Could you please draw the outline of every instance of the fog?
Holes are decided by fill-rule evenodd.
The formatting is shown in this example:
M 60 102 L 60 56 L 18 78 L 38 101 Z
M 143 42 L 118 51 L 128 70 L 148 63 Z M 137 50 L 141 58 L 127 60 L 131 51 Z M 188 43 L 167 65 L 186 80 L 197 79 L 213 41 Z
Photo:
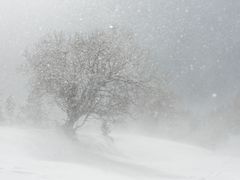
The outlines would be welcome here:
M 224 153 L 239 156 L 238 152 L 240 145 L 239 139 L 240 125 L 239 113 L 240 102 L 240 1 L 234 0 L 130 0 L 0 0 L 0 97 L 1 119 L 3 115 L 8 123 L 0 122 L 6 128 L 0 136 L 0 140 L 15 130 L 6 126 L 20 126 L 26 128 L 26 132 L 30 134 L 35 130 L 29 130 L 29 124 L 15 123 L 15 119 L 25 119 L 26 115 L 22 115 L 22 109 L 27 109 L 31 114 L 31 110 L 26 106 L 29 97 L 31 86 L 29 82 L 29 74 L 23 71 L 26 60 L 25 53 L 27 49 L 31 49 L 44 35 L 55 32 L 74 33 L 91 33 L 99 30 L 119 27 L 134 34 L 134 37 L 141 48 L 147 51 L 152 64 L 157 67 L 159 76 L 166 78 L 167 90 L 172 93 L 175 99 L 174 110 L 170 111 L 160 110 L 163 115 L 157 119 L 157 123 L 151 118 L 155 116 L 153 110 L 143 115 L 137 113 L 142 111 L 137 109 L 135 120 L 121 122 L 113 128 L 111 139 L 119 139 L 112 148 L 109 141 L 102 140 L 99 134 L 94 137 L 96 132 L 92 128 L 90 123 L 91 130 L 83 129 L 84 138 L 80 139 L 80 143 L 87 145 L 86 141 L 93 141 L 94 146 L 86 145 L 84 152 L 70 140 L 64 139 L 64 143 L 60 143 L 60 137 L 56 137 L 56 147 L 65 146 L 70 141 L 69 150 L 63 149 L 67 152 L 62 154 L 58 151 L 56 156 L 67 156 L 73 152 L 70 159 L 81 158 L 87 149 L 94 154 L 99 154 L 96 144 L 100 144 L 100 152 L 111 151 L 111 156 L 107 166 L 116 165 L 110 172 L 120 171 L 128 175 L 132 169 L 134 173 L 129 178 L 145 174 L 138 171 L 145 167 L 135 166 L 135 164 L 147 165 L 149 169 L 144 171 L 147 179 L 149 174 L 156 173 L 156 178 L 160 172 L 153 172 L 148 164 L 129 149 L 124 147 L 132 144 L 121 133 L 130 133 L 133 141 L 141 141 L 141 136 L 148 136 L 160 139 L 165 138 L 206 148 L 206 151 L 217 149 L 217 153 Z M 45 111 L 40 119 L 47 119 L 49 126 L 44 130 L 45 125 L 41 127 L 39 131 L 52 131 L 53 121 L 63 121 L 66 117 L 56 104 L 49 103 L 40 110 Z M 122 152 L 126 153 L 129 157 L 137 159 L 135 163 L 130 165 L 124 160 L 112 160 L 112 154 Z M 4 115 L 9 96 L 13 98 L 15 107 L 15 115 Z M 26 146 L 38 147 L 42 150 L 43 143 L 52 144 L 45 137 L 41 139 L 38 133 L 36 140 L 41 142 Z M 103 166 L 105 155 L 89 160 L 85 158 L 88 164 L 95 164 L 95 159 L 97 166 Z M 192 169 L 183 173 L 182 179 L 199 178 Z M 180 167 L 175 167 L 176 172 L 170 168 L 167 175 L 160 178 L 171 179 L 178 178 L 170 175 L 172 170 L 177 175 Z M 46 151 L 47 160 L 57 150 L 52 145 Z M 212 160 L 202 162 L 202 164 L 215 161 L 204 149 L 201 156 Z M 223 176 L 219 175 L 219 179 L 237 179 L 240 175 L 235 172 L 233 176 Z M 226 169 L 235 169 L 240 161 L 238 159 Z M 31 144 L 34 140 L 27 140 L 32 135 L 27 135 L 26 143 L 22 138 L 20 142 Z M 218 178 L 218 174 L 214 177 L 206 175 L 202 178 L 211 179 Z M 4 153 L 13 147 L 10 140 L 10 147 L 6 146 Z M 34 128 L 39 128 L 39 122 L 33 122 Z M 9 144 L 6 138 L 0 145 Z M 179 146 L 167 144 L 169 148 Z M 189 148 L 181 146 L 184 152 Z M 138 142 L 133 148 L 139 148 Z M 90 132 L 91 136 L 90 140 L 87 138 Z M 157 142 L 163 146 L 165 142 Z M 0 164 L 0 178 L 1 176 L 1 162 Z M 155 140 L 149 139 L 154 144 Z M 191 167 L 188 163 L 185 167 Z M 156 149 L 161 149 L 159 145 Z M 80 155 L 75 151 L 80 151 Z M 182 152 L 172 152 L 172 154 Z M 204 170 L 203 174 L 208 172 Z M 34 117 L 39 115 L 33 114 Z
M 139 1 L 99 1 L 95 0 L 91 1 L 76 1 L 72 0 L 66 1 L 31 1 L 25 0 L 23 1 L 14 0 L 10 1 L 1 1 L 1 20 L 0 37 L 2 42 L 0 56 L 1 56 L 2 78 L 2 82 L 8 86 L 15 84 L 4 82 L 9 79 L 14 79 L 12 73 L 5 73 L 14 71 L 15 67 L 23 60 L 23 49 L 47 32 L 58 31 L 83 31 L 118 24 L 116 25 L 126 26 L 132 30 L 140 36 L 141 42 L 150 48 L 155 59 L 164 70 L 170 72 L 175 86 L 178 92 L 188 103 L 193 103 L 195 107 L 203 103 L 205 107 L 210 103 L 214 103 L 211 97 L 213 93 L 218 94 L 217 103 L 227 100 L 229 95 L 238 92 L 238 77 L 239 55 L 238 51 L 239 37 L 239 7 L 240 5 L 238 1 L 218 1 L 212 0 L 211 2 L 203 0 L 199 1 L 150 1 L 145 0 Z

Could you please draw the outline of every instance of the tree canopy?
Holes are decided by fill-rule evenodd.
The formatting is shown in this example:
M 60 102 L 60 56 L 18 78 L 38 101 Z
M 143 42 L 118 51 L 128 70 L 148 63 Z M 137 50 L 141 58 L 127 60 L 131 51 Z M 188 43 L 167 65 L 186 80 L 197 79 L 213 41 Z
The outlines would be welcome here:
M 147 86 L 148 81 L 145 77 L 144 68 L 147 68 L 143 65 L 148 61 L 145 51 L 137 45 L 133 34 L 116 28 L 108 30 L 97 31 L 89 35 L 78 33 L 73 34 L 55 33 L 49 34 L 45 36 L 30 49 L 26 53 L 26 58 L 32 73 L 31 78 L 32 92 L 39 97 L 47 95 L 54 99 L 57 105 L 67 114 L 68 118 L 65 126 L 72 129 L 77 128 L 76 122 L 83 116 L 82 126 L 86 122 L 89 116 L 95 116 L 105 121 L 112 118 L 128 112 L 129 108 L 136 100 L 138 96 Z

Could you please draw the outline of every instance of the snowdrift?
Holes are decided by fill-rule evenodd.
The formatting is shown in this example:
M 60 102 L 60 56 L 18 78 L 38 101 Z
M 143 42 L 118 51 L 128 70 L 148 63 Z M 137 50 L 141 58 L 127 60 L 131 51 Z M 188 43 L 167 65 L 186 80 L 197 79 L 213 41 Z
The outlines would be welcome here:
M 79 135 L 79 141 L 71 141 L 56 131 L 51 130 L 25 129 L 2 127 L 0 129 L 0 180 L 62 180 L 97 179 L 112 180 L 145 179 L 174 180 L 178 179 L 189 180 L 236 180 L 240 179 L 240 174 L 239 170 L 240 164 L 240 159 L 221 155 L 217 153 L 201 148 L 175 142 L 133 134 L 122 134 L 124 133 L 113 134 L 113 142 L 108 141 L 101 136 L 96 134 L 88 134 L 86 133 Z

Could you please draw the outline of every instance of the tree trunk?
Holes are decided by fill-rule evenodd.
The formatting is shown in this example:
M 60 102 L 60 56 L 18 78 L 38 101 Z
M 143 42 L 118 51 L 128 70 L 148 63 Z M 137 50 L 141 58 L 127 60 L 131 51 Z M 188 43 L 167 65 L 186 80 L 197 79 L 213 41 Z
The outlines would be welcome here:
M 74 127 L 75 123 L 78 119 L 77 117 L 73 116 L 73 113 L 68 113 L 67 116 L 68 116 L 68 120 L 63 126 L 63 130 L 66 135 L 71 138 L 74 139 L 76 138 L 76 129 Z
M 102 122 L 101 129 L 102 133 L 104 136 L 108 136 L 111 130 L 110 129 L 110 124 L 107 120 L 103 120 Z

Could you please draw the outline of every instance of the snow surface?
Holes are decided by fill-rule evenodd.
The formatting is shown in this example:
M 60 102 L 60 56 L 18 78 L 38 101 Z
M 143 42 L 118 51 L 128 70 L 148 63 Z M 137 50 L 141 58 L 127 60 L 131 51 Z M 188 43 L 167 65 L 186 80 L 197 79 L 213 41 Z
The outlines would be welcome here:
M 69 140 L 59 133 L 51 130 L 21 129 L 17 128 L 1 127 L 0 130 L 0 180 L 79 180 L 100 179 L 109 180 L 148 179 L 169 180 L 240 180 L 240 158 L 231 156 L 224 155 L 198 147 L 141 135 L 121 133 L 113 134 L 113 142 L 96 134 L 83 134 L 79 135 L 79 141 L 73 141 Z

